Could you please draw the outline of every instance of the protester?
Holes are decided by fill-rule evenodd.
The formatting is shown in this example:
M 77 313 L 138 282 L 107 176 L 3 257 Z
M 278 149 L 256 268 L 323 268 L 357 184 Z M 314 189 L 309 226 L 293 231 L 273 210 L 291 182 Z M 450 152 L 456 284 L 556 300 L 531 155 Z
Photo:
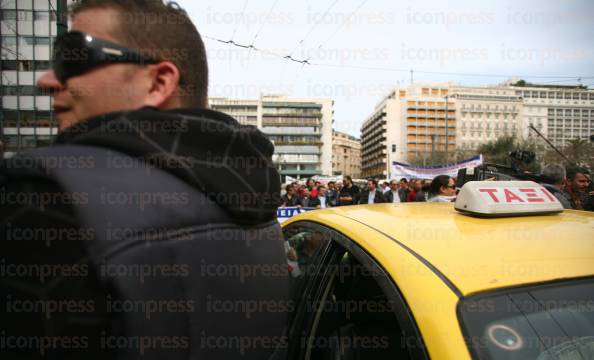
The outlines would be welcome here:
M 584 207 L 584 210 L 590 211 L 594 211 L 594 184 L 592 183 L 591 174 L 587 173 L 583 175 L 585 175 L 588 181 L 588 186 L 586 190 L 587 195 L 586 200 Z
M 286 193 L 282 196 L 281 197 L 281 206 L 284 207 L 294 207 L 300 205 L 299 198 L 296 194 L 294 185 L 290 184 L 285 187 Z
M 363 191 L 361 193 L 359 197 L 359 204 L 367 204 L 382 203 L 386 202 L 386 201 L 381 191 L 377 187 L 377 181 L 373 179 L 369 179 L 367 182 L 367 188 Z
M 589 206 L 590 199 L 587 190 L 589 183 L 587 175 L 589 174 L 587 170 L 581 167 L 576 167 L 575 166 L 567 168 L 565 185 L 562 190 L 564 196 L 569 200 L 570 206 L 572 209 L 581 210 L 586 210 Z
M 314 180 L 310 178 L 306 180 L 306 187 L 309 191 L 309 195 L 313 197 L 316 197 L 317 195 L 317 187 L 319 184 L 319 182 L 314 182 Z
M 386 202 L 391 203 L 398 203 L 403 202 L 401 199 L 399 189 L 399 183 L 395 180 L 391 180 L 390 185 L 390 190 L 384 194 L 385 200 L 386 198 Z
M 285 304 L 289 299 L 289 274 L 256 271 L 245 277 L 204 272 L 213 266 L 219 269 L 252 266 L 276 269 L 287 268 L 282 234 L 276 216 L 280 195 L 280 177 L 272 162 L 273 144 L 256 127 L 244 126 L 228 115 L 207 109 L 208 70 L 206 53 L 201 37 L 183 9 L 157 1 L 123 0 L 87 0 L 73 3 L 69 32 L 57 37 L 51 69 L 37 80 L 41 92 L 50 94 L 59 132 L 55 145 L 21 153 L 0 163 L 0 249 L 3 265 L 15 264 L 30 269 L 55 269 L 47 276 L 6 276 L 3 272 L 0 290 L 4 303 L 0 310 L 3 334 L 20 339 L 51 339 L 53 346 L 2 347 L 2 359 L 34 358 L 61 359 L 222 359 L 238 357 L 237 349 L 226 346 L 204 346 L 206 337 L 268 339 L 285 337 L 287 313 L 263 308 L 247 317 L 243 311 L 214 311 L 208 306 L 214 302 L 236 303 L 250 299 Z M 273 357 L 275 348 L 260 342 L 241 350 L 241 359 L 267 359 Z M 152 345 L 114 344 L 120 340 L 147 339 Z M 10 303 L 33 304 L 32 310 L 12 311 Z M 42 310 L 34 304 L 62 304 L 57 312 Z M 14 237 L 14 230 L 34 233 L 31 238 Z M 59 234 L 55 241 L 43 237 L 55 233 Z
M 318 190 L 318 194 L 317 199 L 319 203 L 316 207 L 317 208 L 325 208 L 330 207 L 329 202 L 327 196 L 327 188 L 323 185 L 319 185 Z
M 410 181 L 409 189 L 410 189 L 406 202 L 415 202 L 417 193 L 421 189 L 420 180 L 416 179 L 414 179 Z
M 410 191 L 408 184 L 408 182 L 406 178 L 402 178 L 400 181 L 400 185 L 399 194 L 401 202 L 407 202 L 408 196 L 408 195 Z
M 303 196 L 303 192 L 306 186 L 302 184 L 300 184 L 297 180 L 294 184 L 295 192 L 296 196 L 299 198 Z
M 440 175 L 435 177 L 431 183 L 429 190 L 429 197 L 427 202 L 451 202 L 455 201 L 456 195 L 455 184 L 454 179 L 447 175 Z
M 330 181 L 329 183 L 328 181 L 328 190 L 326 195 L 328 207 L 333 207 L 337 206 L 338 197 L 339 193 L 337 189 L 336 184 L 334 181 Z
M 415 202 L 426 202 L 428 199 L 428 195 L 430 190 L 430 186 L 431 182 L 425 179 L 424 179 L 422 180 L 421 181 L 421 189 L 417 192 L 415 200 Z
M 563 187 L 566 180 L 566 171 L 564 167 L 560 165 L 556 164 L 552 164 L 545 166 L 542 171 L 542 175 L 545 181 L 543 184 L 547 190 L 553 194 L 566 209 L 571 209 L 572 207 L 570 197 L 563 191 Z
M 311 193 L 307 187 L 305 188 L 304 188 L 302 196 L 299 199 L 299 205 L 305 208 L 314 208 L 321 204 L 318 198 L 311 195 Z
M 359 187 L 353 184 L 351 177 L 347 175 L 343 177 L 343 185 L 344 185 L 340 191 L 339 196 L 339 206 L 341 206 L 357 204 L 358 200 L 359 192 L 360 192 Z

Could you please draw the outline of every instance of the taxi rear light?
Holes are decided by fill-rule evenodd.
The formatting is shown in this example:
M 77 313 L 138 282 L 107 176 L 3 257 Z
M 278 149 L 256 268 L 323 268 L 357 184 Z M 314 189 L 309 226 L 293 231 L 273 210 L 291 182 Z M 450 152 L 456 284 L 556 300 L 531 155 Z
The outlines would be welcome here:
M 477 216 L 488 217 L 521 216 L 526 215 L 545 214 L 563 212 L 563 207 L 557 199 L 544 187 L 532 181 L 469 181 L 461 189 L 456 199 L 455 205 L 455 209 L 461 212 Z

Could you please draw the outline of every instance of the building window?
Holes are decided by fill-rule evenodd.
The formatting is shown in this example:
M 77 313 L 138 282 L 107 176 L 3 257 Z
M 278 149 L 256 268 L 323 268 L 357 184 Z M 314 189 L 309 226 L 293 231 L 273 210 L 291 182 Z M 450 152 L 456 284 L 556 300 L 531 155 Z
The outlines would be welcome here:
M 14 46 L 17 44 L 17 40 L 16 36 L 4 36 L 4 34 L 1 38 L 1 45 L 4 46 Z
M 34 14 L 34 19 L 37 20 L 50 20 L 55 21 L 55 14 L 54 12 L 42 11 L 35 11 Z
M 27 36 L 23 36 L 21 37 L 20 38 L 21 42 L 20 43 L 24 45 L 49 45 L 50 43 L 50 38 L 48 37 L 41 37 Z
M 17 12 L 14 10 L 2 10 L 0 14 L 1 14 L 0 17 L 2 20 L 16 20 L 17 18 Z
M 49 93 L 46 94 L 41 90 L 35 86 L 31 85 L 22 85 L 20 86 L 2 86 L 2 90 L 1 92 L 3 96 L 26 96 L 45 95 L 49 95 Z
M 19 10 L 18 12 L 18 16 L 17 16 L 19 21 L 32 21 L 33 19 L 33 13 L 34 12 L 30 11 Z
M 24 71 L 43 70 L 50 70 L 50 61 L 42 61 L 20 60 L 3 60 L 0 64 L 0 70 Z

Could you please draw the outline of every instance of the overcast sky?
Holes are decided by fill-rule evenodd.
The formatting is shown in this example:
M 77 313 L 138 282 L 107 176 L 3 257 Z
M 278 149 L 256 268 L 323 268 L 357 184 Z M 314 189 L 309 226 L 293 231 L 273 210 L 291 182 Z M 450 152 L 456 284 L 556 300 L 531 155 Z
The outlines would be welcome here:
M 179 4 L 188 11 L 204 39 L 209 58 L 210 72 L 210 95 L 238 98 L 256 98 L 261 94 L 285 94 L 295 97 L 323 97 L 335 100 L 335 129 L 359 136 L 361 124 L 389 89 L 397 85 L 410 83 L 410 69 L 414 70 L 414 81 L 443 82 L 451 81 L 462 84 L 496 84 L 506 80 L 505 74 L 540 83 L 573 84 L 582 76 L 581 83 L 592 86 L 594 82 L 594 0 L 468 0 L 446 1 L 440 0 L 418 1 L 374 0 L 247 0 L 222 1 L 206 0 L 178 0 Z M 218 42 L 208 37 L 255 47 L 264 51 L 256 51 Z M 306 60 L 314 66 L 282 59 L 288 55 L 299 61 Z M 454 73 L 473 74 L 468 76 Z

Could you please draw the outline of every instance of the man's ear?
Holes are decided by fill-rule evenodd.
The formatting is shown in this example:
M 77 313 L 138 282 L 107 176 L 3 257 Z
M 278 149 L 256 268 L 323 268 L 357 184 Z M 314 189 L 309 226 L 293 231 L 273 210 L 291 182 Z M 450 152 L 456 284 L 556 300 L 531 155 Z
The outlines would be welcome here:
M 177 103 L 179 100 L 177 96 L 178 94 L 180 77 L 180 73 L 176 65 L 168 61 L 164 61 L 157 64 L 147 66 L 150 74 L 150 79 L 149 90 L 144 103 L 145 106 L 150 106 L 162 109 L 179 106 Z

